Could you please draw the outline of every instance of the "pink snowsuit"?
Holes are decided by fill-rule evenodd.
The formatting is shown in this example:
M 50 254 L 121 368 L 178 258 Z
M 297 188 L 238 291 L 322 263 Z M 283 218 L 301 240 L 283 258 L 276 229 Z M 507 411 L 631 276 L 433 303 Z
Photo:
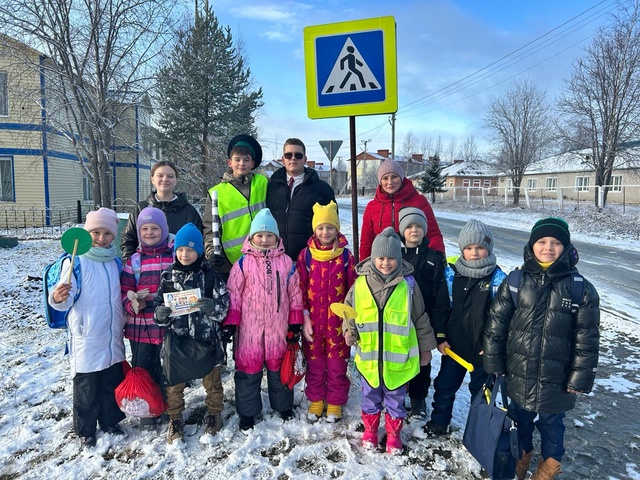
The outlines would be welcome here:
M 299 254 L 296 265 L 300 278 L 304 309 L 309 311 L 313 329 L 313 342 L 309 343 L 303 337 L 303 344 L 307 365 L 305 392 L 310 402 L 323 400 L 332 405 L 346 405 L 350 383 L 346 374 L 350 348 L 346 345 L 342 331 L 342 319 L 333 314 L 328 306 L 335 302 L 344 302 L 346 294 L 356 279 L 355 260 L 350 251 L 346 250 L 347 239 L 339 232 L 339 246 L 347 251 L 346 255 L 341 251 L 337 251 L 334 257 L 328 260 L 321 260 L 314 258 L 314 252 L 330 250 L 334 247 L 322 247 L 314 235 L 310 238 L 305 249 Z
M 227 284 L 230 295 L 230 308 L 223 325 L 237 325 L 237 331 L 235 335 L 234 352 L 235 370 L 251 374 L 262 372 L 264 363 L 270 371 L 279 371 L 286 349 L 286 337 L 289 324 L 303 324 L 302 299 L 298 274 L 292 264 L 292 260 L 285 254 L 281 238 L 276 249 L 263 251 L 253 247 L 247 237 L 242 248 L 244 256 L 232 266 Z

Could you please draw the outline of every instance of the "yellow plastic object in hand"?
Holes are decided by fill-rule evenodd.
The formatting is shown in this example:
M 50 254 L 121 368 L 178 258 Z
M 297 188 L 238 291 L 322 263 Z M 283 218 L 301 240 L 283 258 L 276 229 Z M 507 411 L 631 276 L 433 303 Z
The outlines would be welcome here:
M 354 319 L 357 317 L 357 313 L 355 309 L 344 303 L 335 302 L 330 305 L 331 311 L 335 314 L 341 318 L 346 319 Z
M 445 347 L 445 353 L 462 366 L 469 372 L 473 372 L 474 370 L 474 366 L 470 363 L 461 358 L 461 357 L 454 352 L 448 347 Z

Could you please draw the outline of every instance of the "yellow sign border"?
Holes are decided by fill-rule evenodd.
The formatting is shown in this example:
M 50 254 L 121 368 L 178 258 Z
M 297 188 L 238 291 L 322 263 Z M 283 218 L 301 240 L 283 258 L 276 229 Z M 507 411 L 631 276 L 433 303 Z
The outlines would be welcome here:
M 307 104 L 308 118 L 313 119 L 396 113 L 398 106 L 396 42 L 396 25 L 395 18 L 391 16 L 373 18 L 305 27 L 304 32 L 304 47 L 306 82 Z M 383 44 L 385 87 L 385 101 L 322 107 L 318 105 L 318 83 L 316 67 L 317 58 L 315 48 L 316 38 L 320 37 L 370 31 L 383 30 Z

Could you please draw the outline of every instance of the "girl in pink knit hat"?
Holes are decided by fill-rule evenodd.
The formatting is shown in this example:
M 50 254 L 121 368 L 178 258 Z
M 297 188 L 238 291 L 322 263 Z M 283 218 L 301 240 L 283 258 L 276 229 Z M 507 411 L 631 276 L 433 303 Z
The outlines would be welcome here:
M 75 299 L 78 286 L 75 276 L 71 274 L 71 283 L 62 283 L 69 277 L 70 261 L 63 263 L 60 282 L 49 294 L 48 303 L 54 310 L 69 311 L 67 318 L 69 341 L 69 356 L 73 381 L 73 425 L 83 447 L 93 447 L 97 440 L 97 424 L 103 432 L 114 435 L 124 435 L 118 423 L 126 417 L 116 403 L 114 390 L 124 379 L 122 363 L 125 359 L 124 335 L 125 315 L 121 299 L 120 284 L 121 262 L 113 245 L 118 228 L 118 218 L 113 210 L 104 208 L 88 213 L 84 227 L 92 236 L 92 247 L 87 253 L 78 257 L 82 279 L 82 294 Z

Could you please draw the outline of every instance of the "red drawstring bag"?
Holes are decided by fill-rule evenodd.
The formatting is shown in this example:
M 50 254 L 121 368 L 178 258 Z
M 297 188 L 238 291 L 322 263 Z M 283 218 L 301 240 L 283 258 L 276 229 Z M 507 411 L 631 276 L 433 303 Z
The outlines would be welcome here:
M 286 388 L 293 390 L 294 386 L 304 378 L 307 366 L 305 357 L 299 342 L 291 342 L 287 341 L 287 350 L 283 359 L 280 371 L 281 381 Z
M 167 406 L 160 388 L 150 375 L 147 370 L 141 367 L 130 368 L 127 372 L 127 367 L 124 367 L 125 377 L 123 381 L 115 390 L 116 401 L 120 409 L 127 415 L 144 418 L 156 417 L 165 412 Z

